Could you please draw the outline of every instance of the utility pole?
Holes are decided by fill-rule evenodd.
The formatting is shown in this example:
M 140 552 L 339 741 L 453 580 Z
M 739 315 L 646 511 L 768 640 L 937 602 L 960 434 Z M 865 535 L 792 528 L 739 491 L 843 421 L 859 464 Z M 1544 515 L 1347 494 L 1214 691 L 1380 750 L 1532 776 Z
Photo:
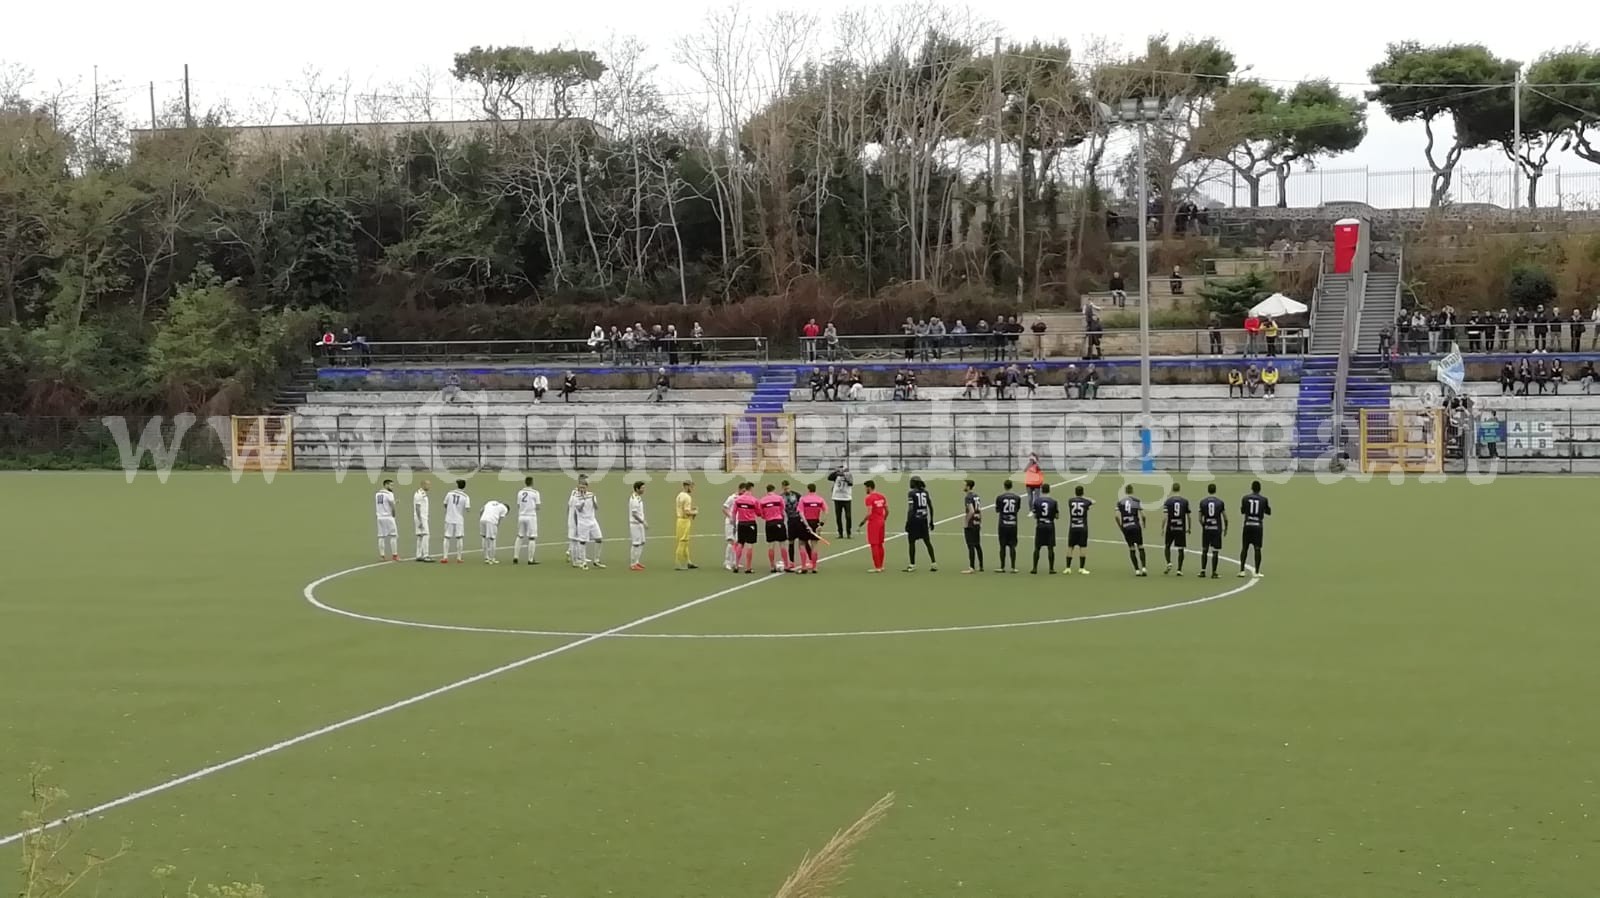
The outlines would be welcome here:
M 91 117 L 89 125 L 91 151 L 98 146 L 97 139 L 97 133 L 99 114 L 99 108 L 98 65 L 94 65 L 92 77 L 93 85 L 93 95 Z
M 192 114 L 190 84 L 189 65 L 185 62 L 183 79 L 184 85 L 184 104 L 185 124 L 186 128 L 194 128 L 194 122 Z
M 149 99 L 150 127 L 152 132 L 156 131 L 157 125 L 155 90 L 154 81 L 149 82 Z
M 1521 146 L 1522 140 L 1521 109 L 1523 74 L 1523 69 L 1520 63 L 1517 68 L 1513 86 L 1513 143 L 1512 147 L 1513 175 L 1511 206 L 1512 211 L 1520 209 L 1521 175 Z

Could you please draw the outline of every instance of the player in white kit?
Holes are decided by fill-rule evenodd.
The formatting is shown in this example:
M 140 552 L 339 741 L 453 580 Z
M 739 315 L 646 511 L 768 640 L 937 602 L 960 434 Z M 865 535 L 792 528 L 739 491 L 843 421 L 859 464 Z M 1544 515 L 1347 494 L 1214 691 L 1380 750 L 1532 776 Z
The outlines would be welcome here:
M 375 495 L 375 506 L 379 559 L 398 561 L 398 532 L 395 517 L 396 502 L 392 487 L 393 480 L 384 480 L 381 488 Z
M 444 504 L 445 509 L 444 552 L 440 562 L 448 564 L 453 544 L 457 563 L 464 561 L 465 513 L 471 509 L 471 501 L 465 491 L 467 482 L 463 479 L 455 480 L 456 487 L 447 494 Z
M 569 552 L 573 565 L 581 569 L 586 569 L 591 566 L 602 569 L 606 566 L 600 560 L 601 533 L 597 519 L 597 499 L 590 490 L 586 476 L 580 476 L 576 487 L 569 498 L 568 525 Z
M 413 496 L 413 515 L 415 539 L 415 560 L 419 562 L 431 562 L 431 545 L 430 528 L 431 506 L 429 492 L 430 486 L 428 480 L 422 479 Z
M 537 512 L 542 500 L 539 491 L 533 488 L 533 477 L 526 477 L 523 488 L 518 491 L 516 498 L 518 518 L 516 540 L 514 544 L 513 565 L 518 563 L 526 546 L 526 560 L 529 565 L 539 564 L 534 557 L 538 534 L 537 519 Z
M 505 504 L 495 500 L 491 500 L 485 504 L 480 517 L 480 535 L 485 564 L 499 564 L 496 555 L 499 523 L 509 513 L 509 509 Z
M 737 529 L 734 518 L 734 506 L 739 494 L 737 490 L 726 498 L 722 506 L 724 517 L 725 550 L 724 567 L 726 571 L 733 571 L 737 558 Z
M 644 505 L 644 481 L 638 481 L 633 484 L 633 490 L 629 500 L 630 566 L 631 571 L 643 571 L 642 555 L 647 537 L 647 526 Z

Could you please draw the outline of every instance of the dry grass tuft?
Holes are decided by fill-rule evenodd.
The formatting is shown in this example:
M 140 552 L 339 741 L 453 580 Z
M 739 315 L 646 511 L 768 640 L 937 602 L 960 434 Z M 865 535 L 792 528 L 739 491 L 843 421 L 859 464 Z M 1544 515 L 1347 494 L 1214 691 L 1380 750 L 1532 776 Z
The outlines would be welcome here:
M 885 817 L 894 804 L 894 793 L 889 793 L 881 798 L 850 826 L 836 833 L 814 854 L 807 854 L 776 893 L 775 898 L 830 898 L 842 883 L 855 851 L 870 833 Z

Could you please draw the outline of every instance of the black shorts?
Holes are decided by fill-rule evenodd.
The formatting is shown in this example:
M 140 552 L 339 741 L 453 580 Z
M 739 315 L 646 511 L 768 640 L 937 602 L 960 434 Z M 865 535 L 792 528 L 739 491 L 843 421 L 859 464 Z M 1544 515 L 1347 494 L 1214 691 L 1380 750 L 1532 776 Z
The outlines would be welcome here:
M 817 539 L 816 534 L 820 534 L 822 526 L 820 519 L 816 521 L 806 521 L 802 520 L 800 528 L 797 532 L 797 538 L 810 542 Z
M 1165 545 L 1173 547 L 1186 548 L 1187 544 L 1187 531 L 1166 530 L 1164 535 Z
M 1001 525 L 998 529 L 998 538 L 1000 546 L 1013 548 L 1017 546 L 1018 542 L 1018 528 L 1014 525 Z
M 786 527 L 791 539 L 799 539 L 806 538 L 809 529 L 801 517 L 792 517 L 787 520 Z
M 1138 527 L 1132 528 L 1124 528 L 1123 533 L 1126 543 L 1130 547 L 1135 547 L 1142 546 L 1144 542 L 1142 528 Z
M 1034 542 L 1036 546 L 1042 547 L 1053 548 L 1056 546 L 1056 527 L 1036 527 Z
M 906 537 L 913 540 L 929 538 L 929 526 L 927 521 L 923 520 L 908 520 L 906 524 L 905 531 Z
M 1086 548 L 1089 542 L 1088 532 L 1087 528 L 1069 528 L 1067 544 L 1068 548 Z
M 767 521 L 765 524 L 765 541 L 768 543 L 775 543 L 786 542 L 788 539 L 788 531 L 783 521 Z
M 966 545 L 970 547 L 978 547 L 981 543 L 981 536 L 982 530 L 981 525 L 969 525 L 964 528 L 964 533 Z
M 1223 547 L 1223 535 L 1220 529 L 1216 530 L 1202 530 L 1202 536 L 1201 545 L 1203 549 L 1208 549 L 1221 550 Z
M 758 528 L 756 522 L 739 522 L 736 526 L 736 533 L 737 543 L 741 545 L 753 545 L 757 543 L 758 539 Z
M 1250 526 L 1246 525 L 1241 530 L 1243 545 L 1257 548 L 1261 548 L 1263 543 L 1263 528 L 1259 526 Z

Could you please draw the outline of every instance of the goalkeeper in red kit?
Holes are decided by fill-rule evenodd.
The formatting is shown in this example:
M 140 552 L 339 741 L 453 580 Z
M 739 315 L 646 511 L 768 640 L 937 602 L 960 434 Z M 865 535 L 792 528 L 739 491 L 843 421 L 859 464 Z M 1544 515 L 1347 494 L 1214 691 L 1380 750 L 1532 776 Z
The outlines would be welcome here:
M 885 495 L 877 491 L 873 480 L 867 480 L 864 484 L 867 491 L 864 501 L 867 513 L 866 522 L 866 535 L 872 558 L 872 567 L 869 572 L 882 572 L 885 559 L 886 525 L 888 501 Z

